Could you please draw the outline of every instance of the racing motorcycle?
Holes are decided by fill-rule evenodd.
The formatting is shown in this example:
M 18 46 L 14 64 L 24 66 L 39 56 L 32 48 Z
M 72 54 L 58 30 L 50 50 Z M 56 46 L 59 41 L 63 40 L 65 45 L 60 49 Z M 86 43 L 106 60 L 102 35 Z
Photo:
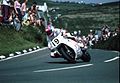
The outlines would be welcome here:
M 63 33 L 59 33 L 56 37 L 50 39 L 52 40 L 48 43 L 48 47 L 49 47 L 51 51 L 51 55 L 55 55 L 59 57 L 52 57 L 55 58 L 63 58 L 69 62 L 75 62 L 79 59 L 83 60 L 85 62 L 89 62 L 91 59 L 91 57 L 86 48 L 84 48 L 82 43 L 80 44 L 71 38 L 69 38 L 63 35 Z

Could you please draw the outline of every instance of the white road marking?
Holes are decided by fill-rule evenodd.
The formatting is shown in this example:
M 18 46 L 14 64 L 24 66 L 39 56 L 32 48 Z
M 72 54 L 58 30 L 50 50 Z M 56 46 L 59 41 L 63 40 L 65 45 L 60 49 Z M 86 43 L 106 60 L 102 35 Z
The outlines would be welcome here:
M 22 54 L 11 57 L 9 57 L 5 59 L 0 60 L 0 62 L 3 61 L 4 61 L 14 58 L 19 57 L 25 55 L 30 54 L 43 50 L 47 49 L 47 47 L 46 47 L 33 51 Z
M 68 67 L 59 68 L 51 69 L 40 70 L 32 71 L 36 73 L 45 72 L 58 71 L 63 70 L 74 69 L 83 67 L 92 66 L 94 64 L 87 64 L 85 65 L 81 65 Z
M 119 59 L 119 56 L 116 57 L 108 60 L 103 61 L 107 63 L 108 62 L 115 61 L 113 60 Z
M 112 51 L 110 52 L 118 53 L 119 55 L 120 52 L 118 51 Z

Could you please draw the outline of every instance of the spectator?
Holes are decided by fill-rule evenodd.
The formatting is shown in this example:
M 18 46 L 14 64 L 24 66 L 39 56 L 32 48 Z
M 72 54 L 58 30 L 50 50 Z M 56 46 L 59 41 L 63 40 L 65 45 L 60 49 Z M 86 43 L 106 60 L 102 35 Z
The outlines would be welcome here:
M 29 10 L 30 11 L 32 12 L 30 13 L 35 13 L 36 15 L 37 11 L 37 5 L 36 7 L 37 3 L 35 2 L 34 1 L 32 5 Z
M 34 12 L 30 14 L 30 25 L 39 26 L 41 26 L 41 20 L 38 18 L 37 20 L 37 14 L 36 16 L 35 12 Z
M 96 30 L 94 35 L 95 39 L 95 43 L 97 43 L 99 39 L 98 31 Z
M 24 0 L 24 3 L 23 1 L 21 8 L 23 18 L 24 17 L 26 13 L 27 9 L 27 1 L 29 0 Z
M 90 33 L 88 35 L 89 40 L 92 40 L 93 36 L 94 38 L 93 34 L 93 30 L 90 30 Z
M 78 35 L 80 38 L 81 34 L 81 30 L 78 31 Z
M 21 23 L 22 20 L 22 16 L 21 9 L 21 5 L 19 1 L 20 0 L 15 0 L 14 4 L 14 8 L 16 15 Z
M 30 24 L 34 25 L 35 26 L 41 26 L 41 20 L 38 16 L 37 9 L 37 5 L 36 7 L 37 3 L 35 1 L 32 6 L 31 6 L 29 10 L 30 14 Z
M 3 21 L 2 19 L 3 23 L 8 23 L 9 21 L 8 22 L 9 17 L 9 13 L 10 5 L 10 0 L 3 0 L 2 5 L 2 9 Z
M 40 18 L 41 26 L 44 26 L 45 28 L 45 19 L 44 18 Z
M 30 15 L 30 24 L 32 25 L 36 25 L 36 20 L 37 22 L 36 17 L 36 16 L 35 12 L 32 12 Z
M 8 18 L 9 23 L 13 25 L 13 21 L 14 13 L 14 0 L 10 0 L 10 4 L 9 15 L 9 20 Z
M 118 24 L 118 26 L 115 30 L 116 33 L 119 34 L 120 34 L 120 24 Z
M 13 21 L 14 11 L 12 11 L 11 10 L 10 15 L 8 20 L 10 24 L 13 24 Z
M 23 18 L 23 20 L 22 24 L 27 26 L 30 25 L 30 16 L 31 12 L 29 10 L 28 13 L 27 12 Z

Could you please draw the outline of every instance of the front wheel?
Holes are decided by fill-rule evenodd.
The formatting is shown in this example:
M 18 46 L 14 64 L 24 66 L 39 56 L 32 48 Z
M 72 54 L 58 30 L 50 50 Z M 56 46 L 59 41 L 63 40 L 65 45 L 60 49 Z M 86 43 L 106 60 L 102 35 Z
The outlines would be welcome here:
M 85 62 L 90 62 L 91 58 L 90 54 L 87 52 L 85 52 L 81 57 L 81 59 Z
M 65 59 L 69 62 L 73 62 L 72 63 L 76 62 L 75 57 L 75 53 L 73 49 L 66 45 L 62 45 L 59 49 L 59 50 L 63 57 Z

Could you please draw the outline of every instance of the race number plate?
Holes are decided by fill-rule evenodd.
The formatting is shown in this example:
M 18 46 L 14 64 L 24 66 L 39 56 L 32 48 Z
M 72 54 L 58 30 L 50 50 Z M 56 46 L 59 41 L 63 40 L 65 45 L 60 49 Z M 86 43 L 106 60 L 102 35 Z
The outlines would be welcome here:
M 59 45 L 60 42 L 58 42 L 60 41 L 56 38 L 52 40 L 52 44 L 55 46 Z

